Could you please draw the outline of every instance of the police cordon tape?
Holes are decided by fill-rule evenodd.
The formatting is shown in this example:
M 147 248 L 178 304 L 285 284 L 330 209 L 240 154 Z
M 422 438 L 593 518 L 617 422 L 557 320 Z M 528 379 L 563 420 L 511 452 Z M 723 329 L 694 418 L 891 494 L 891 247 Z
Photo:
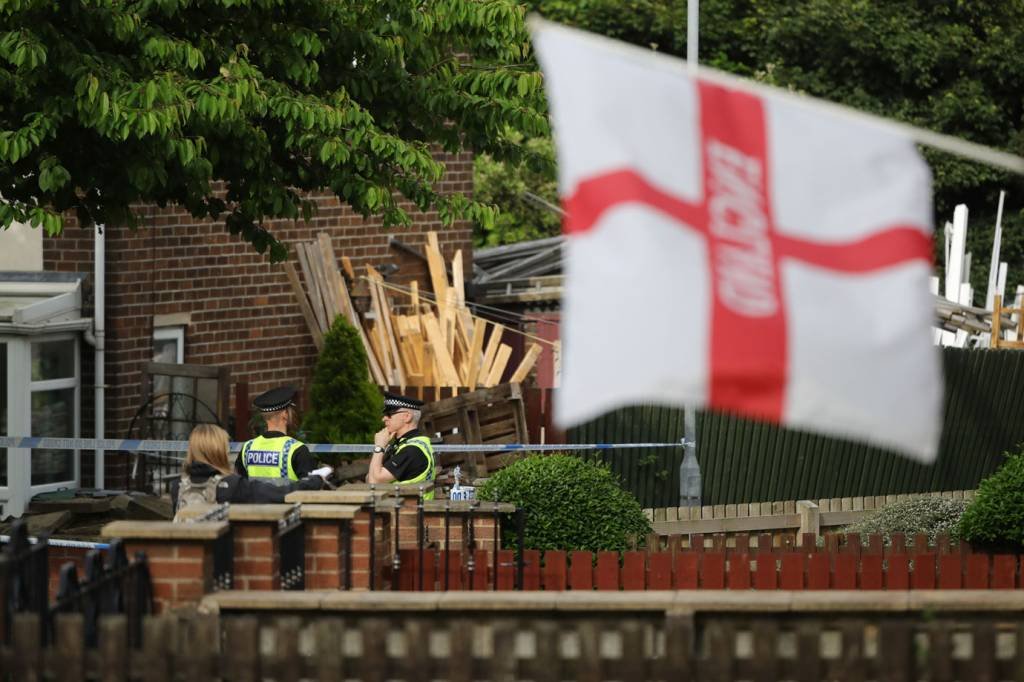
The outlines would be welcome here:
M 110 544 L 104 543 L 81 541 L 56 539 L 48 538 L 47 541 L 48 546 L 70 548 L 95 549 L 108 549 Z M 11 537 L 8 535 L 0 535 L 0 544 L 7 544 L 11 542 Z M 40 539 L 36 537 L 28 537 L 29 544 L 36 544 Z
M 137 452 L 187 452 L 188 440 L 89 439 L 85 438 L 15 437 L 0 437 L 0 448 L 76 450 L 103 450 Z M 515 451 L 550 452 L 649 448 L 672 448 L 690 445 L 686 440 L 668 443 L 607 443 L 585 444 L 437 444 L 433 449 L 437 452 L 492 452 Z M 373 444 L 306 444 L 311 453 L 372 453 Z M 244 442 L 232 442 L 229 447 L 232 452 L 240 450 Z

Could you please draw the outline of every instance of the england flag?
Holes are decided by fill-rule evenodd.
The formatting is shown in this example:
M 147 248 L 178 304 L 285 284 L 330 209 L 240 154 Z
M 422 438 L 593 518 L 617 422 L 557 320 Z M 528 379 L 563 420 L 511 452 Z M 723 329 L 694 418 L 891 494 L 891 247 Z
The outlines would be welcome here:
M 560 193 L 567 213 L 562 385 L 556 397 L 556 418 L 564 428 L 627 404 L 657 402 L 723 411 L 896 449 L 926 463 L 935 459 L 941 428 L 942 381 L 940 356 L 931 339 L 932 210 L 929 171 L 911 139 L 858 117 L 831 112 L 791 94 L 739 85 L 727 76 L 688 71 L 686 63 L 537 20 L 532 34 L 546 80 L 558 155 Z

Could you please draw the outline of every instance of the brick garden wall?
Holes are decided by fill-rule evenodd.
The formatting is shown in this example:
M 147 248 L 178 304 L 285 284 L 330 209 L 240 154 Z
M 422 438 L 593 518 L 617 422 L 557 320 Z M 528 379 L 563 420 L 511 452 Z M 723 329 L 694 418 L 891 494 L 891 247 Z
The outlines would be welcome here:
M 230 366 L 234 382 L 248 381 L 250 397 L 279 383 L 307 384 L 317 354 L 280 263 L 273 266 L 242 239 L 228 234 L 222 222 L 197 221 L 179 207 L 153 207 L 140 210 L 141 224 L 139 230 L 109 229 L 106 238 L 107 264 L 107 437 L 123 437 L 141 403 L 141 369 L 151 358 L 154 315 L 190 314 L 190 322 L 185 330 L 185 363 Z M 425 266 L 414 257 L 387 246 L 391 235 L 415 248 L 424 244 L 426 231 L 438 230 L 441 248 L 447 260 L 462 248 L 466 273 L 471 271 L 471 225 L 464 220 L 445 230 L 435 214 L 410 211 L 415 223 L 409 228 L 384 228 L 377 218 L 365 220 L 327 193 L 315 197 L 320 212 L 310 223 L 274 222 L 269 229 L 283 242 L 310 241 L 321 231 L 330 233 L 337 256 L 347 255 L 358 271 L 366 265 L 398 264 L 401 270 L 389 280 L 403 285 L 416 277 L 424 290 L 430 290 Z M 93 272 L 93 232 L 71 225 L 61 237 L 44 239 L 44 268 L 49 271 Z M 440 191 L 469 193 L 472 189 L 472 154 L 443 157 L 448 169 Z M 83 390 L 82 434 L 92 436 L 91 391 Z M 83 386 L 92 386 L 92 353 L 83 352 Z M 92 470 L 89 453 L 83 453 L 83 483 L 88 485 Z

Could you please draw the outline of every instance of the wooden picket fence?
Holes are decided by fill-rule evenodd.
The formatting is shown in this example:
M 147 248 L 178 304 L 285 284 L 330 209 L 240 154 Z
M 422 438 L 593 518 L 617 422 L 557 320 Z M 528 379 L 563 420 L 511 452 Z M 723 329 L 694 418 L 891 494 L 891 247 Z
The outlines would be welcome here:
M 98 647 L 83 646 L 83 619 L 76 614 L 58 616 L 55 643 L 44 647 L 34 615 L 20 614 L 15 618 L 12 640 L 0 643 L 0 680 L 84 680 L 158 682 L 214 680 L 237 682 L 317 680 L 515 680 L 543 682 L 562 680 L 698 680 L 819 681 L 1014 680 L 1024 671 L 1024 594 L 996 600 L 991 593 L 930 594 L 915 600 L 860 593 L 843 600 L 785 593 L 758 601 L 730 599 L 729 593 L 707 593 L 708 599 L 695 602 L 684 593 L 630 595 L 625 599 L 553 595 L 541 600 L 510 594 L 424 596 L 411 604 L 409 595 L 326 592 L 316 593 L 223 593 L 209 597 L 200 608 L 220 614 L 184 613 L 146 618 L 140 645 L 131 647 L 124 616 L 103 617 Z
M 808 534 L 805 546 L 790 545 L 774 546 L 766 533 L 758 547 L 750 547 L 750 537 L 737 536 L 735 545 L 727 547 L 723 536 L 712 537 L 708 548 L 701 537 L 692 538 L 690 547 L 673 542 L 648 551 L 606 552 L 524 551 L 521 591 L 654 590 L 892 590 L 1015 589 L 1023 586 L 1021 555 L 976 553 L 964 543 L 953 543 L 944 535 L 930 545 L 925 535 L 918 536 L 911 547 L 901 534 L 895 534 L 887 545 L 879 535 L 873 535 L 863 544 L 859 535 L 828 535 L 820 548 Z M 424 552 L 422 563 L 417 550 L 403 550 L 396 588 L 403 591 L 488 590 L 516 590 L 517 558 L 512 550 L 500 550 L 496 557 L 484 550 L 475 551 L 472 558 L 457 551 Z
M 769 533 L 777 538 L 776 543 L 788 536 L 794 536 L 813 519 L 813 526 L 818 529 L 836 531 L 843 527 L 860 521 L 889 505 L 911 500 L 926 498 L 969 501 L 974 498 L 975 490 L 950 491 L 802 500 L 792 500 L 738 504 L 724 504 L 687 507 L 663 507 L 643 510 L 652 524 L 654 532 L 660 535 L 688 535 L 698 533 L 708 536 L 722 533 L 734 535 Z

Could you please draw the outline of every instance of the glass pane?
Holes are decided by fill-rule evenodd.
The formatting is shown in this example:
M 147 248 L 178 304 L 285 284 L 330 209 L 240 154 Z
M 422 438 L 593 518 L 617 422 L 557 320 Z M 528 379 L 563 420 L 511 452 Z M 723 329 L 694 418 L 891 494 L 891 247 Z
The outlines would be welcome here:
M 75 342 L 72 338 L 68 340 L 37 342 L 31 344 L 31 381 L 36 381 L 67 378 L 75 378 Z
M 8 417 L 7 400 L 8 381 L 7 380 L 7 344 L 3 342 L 0 346 L 0 435 L 4 436 L 8 435 L 8 428 L 7 421 Z M 7 459 L 7 448 L 0 448 L 0 487 L 4 487 L 8 485 Z
M 75 397 L 75 388 L 32 392 L 31 435 L 38 437 L 74 437 Z M 37 449 L 32 451 L 31 481 L 33 485 L 73 480 L 74 472 L 73 461 L 74 451 Z
M 153 344 L 153 362 L 168 363 L 177 363 L 178 351 L 178 339 L 154 339 Z

